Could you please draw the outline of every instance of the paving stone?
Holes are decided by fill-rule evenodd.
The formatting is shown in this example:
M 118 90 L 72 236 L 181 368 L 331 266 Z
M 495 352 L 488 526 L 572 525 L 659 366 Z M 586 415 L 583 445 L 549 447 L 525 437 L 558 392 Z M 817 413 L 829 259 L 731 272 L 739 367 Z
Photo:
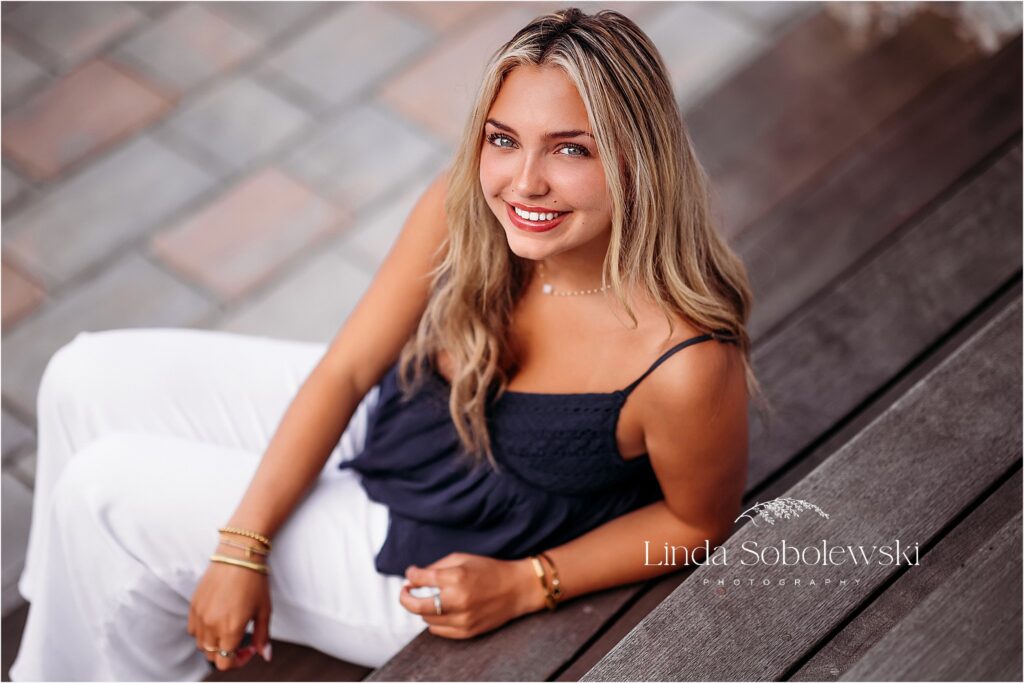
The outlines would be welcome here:
M 3 165 L 2 172 L 2 204 L 6 206 L 17 199 L 30 188 L 21 177 L 15 172 Z
M 0 539 L 2 547 L 2 615 L 6 616 L 25 603 L 16 586 L 24 565 L 32 512 L 32 493 L 27 487 L 4 470 L 1 476 L 2 517 Z
M 744 20 L 751 26 L 769 33 L 778 32 L 791 24 L 820 10 L 822 3 L 813 1 L 785 2 L 766 1 L 754 2 L 727 2 L 712 3 L 713 7 L 719 11 L 732 14 Z
M 144 134 L 96 162 L 5 223 L 3 242 L 49 291 L 105 258 L 111 251 L 149 231 L 170 214 L 192 201 L 211 186 L 213 179 L 203 170 Z
M 2 93 L 5 109 L 9 108 L 32 88 L 37 87 L 49 79 L 49 74 L 44 68 L 16 49 L 5 39 L 2 49 Z
M 705 4 L 689 3 L 665 3 L 665 9 L 646 16 L 638 23 L 659 49 L 670 73 L 677 99 L 683 111 L 693 105 L 726 78 L 768 47 L 768 42 L 763 35 L 732 18 L 711 10 Z
M 5 401 L 12 401 L 22 414 L 35 416 L 35 402 L 39 381 L 50 357 L 79 332 L 118 328 L 143 327 L 190 326 L 213 310 L 212 302 L 134 252 L 130 252 L 95 278 L 69 291 L 67 296 L 50 303 L 35 316 L 4 335 L 2 349 L 2 387 Z
M 31 450 L 15 457 L 9 467 L 10 473 L 30 490 L 34 491 L 35 485 L 37 454 L 33 440 L 33 446 Z
M 36 309 L 45 299 L 45 293 L 43 289 L 18 270 L 6 263 L 2 263 L 2 276 L 2 322 L 4 327 L 8 329 L 18 321 Z
M 347 225 L 348 218 L 343 212 L 276 168 L 266 168 L 248 177 L 201 210 L 153 238 L 152 251 L 183 275 L 212 291 L 222 300 L 237 300 L 254 288 L 265 284 L 286 264 L 316 243 L 335 235 Z
M 187 91 L 209 79 L 235 67 L 255 53 L 263 42 L 249 32 L 239 28 L 202 4 L 189 4 L 178 7 L 157 19 L 153 24 L 124 43 L 113 53 L 113 58 L 134 66 L 158 83 L 179 93 Z
M 382 84 L 376 97 L 402 115 L 419 124 L 449 145 L 454 145 L 461 134 L 486 63 L 492 53 L 535 16 L 536 12 L 532 6 L 502 4 L 495 9 L 484 13 L 470 31 L 456 32 L 434 46 L 430 51 L 408 68 Z
M 487 6 L 487 2 L 398 2 L 392 4 L 389 8 L 407 15 L 428 26 L 439 33 L 445 32 L 464 22 L 470 17 L 479 16 Z
M 5 468 L 12 461 L 14 457 L 28 448 L 35 448 L 35 435 L 34 430 L 25 424 L 21 420 L 10 414 L 7 410 L 2 410 L 2 436 L 0 440 L 2 444 L 2 459 Z
M 371 275 L 334 249 L 325 249 L 302 267 L 217 324 L 217 329 L 240 333 L 319 343 L 329 343 L 353 310 L 370 283 Z
M 387 8 L 385 3 L 347 3 L 337 12 L 319 23 L 268 59 L 264 68 L 269 74 L 285 79 L 306 92 L 308 97 L 324 106 L 335 105 L 348 99 L 369 87 L 429 44 L 433 33 L 421 24 Z
M 83 65 L 35 95 L 21 106 L 4 116 L 3 137 L 4 155 L 33 180 L 50 180 L 84 158 L 105 148 L 154 121 L 170 109 L 170 100 L 151 84 L 131 77 L 123 71 L 101 59 L 95 59 Z
M 242 76 L 201 95 L 168 119 L 164 132 L 177 136 L 202 149 L 233 169 L 237 170 L 269 152 L 310 122 L 310 118 L 305 112 L 249 76 Z
M 95 54 L 144 20 L 146 15 L 130 4 L 123 2 L 26 2 L 3 17 L 4 21 L 46 49 L 55 59 L 55 67 L 66 68 Z
M 214 2 L 204 3 L 204 6 L 223 16 L 239 27 L 264 38 L 272 38 L 292 28 L 309 17 L 319 9 L 324 7 L 326 3 L 314 2 L 283 2 L 270 0 L 258 2 Z
M 372 273 L 380 266 L 402 229 L 416 203 L 433 180 L 442 166 L 442 163 L 436 163 L 402 185 L 399 190 L 391 194 L 388 202 L 379 204 L 377 210 L 361 214 L 354 228 L 337 243 L 337 250 L 360 263 L 366 264 L 367 270 Z
M 353 211 L 359 211 L 384 198 L 432 158 L 445 152 L 440 142 L 413 130 L 411 125 L 386 108 L 367 101 L 347 110 L 345 115 L 309 136 L 284 164 L 288 170 Z

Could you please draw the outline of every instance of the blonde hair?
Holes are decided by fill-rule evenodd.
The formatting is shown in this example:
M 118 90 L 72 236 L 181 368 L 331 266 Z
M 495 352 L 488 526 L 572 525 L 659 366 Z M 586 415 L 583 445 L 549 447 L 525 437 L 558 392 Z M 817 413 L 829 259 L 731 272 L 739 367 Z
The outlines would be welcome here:
M 448 408 L 464 449 L 478 465 L 485 459 L 497 470 L 487 427 L 486 406 L 505 391 L 517 368 L 517 351 L 507 343 L 515 306 L 528 283 L 534 264 L 512 253 L 502 227 L 488 206 L 478 178 L 485 120 L 507 74 L 518 66 L 553 66 L 562 69 L 579 91 L 595 136 L 613 207 L 610 242 L 603 266 L 602 285 L 608 284 L 636 327 L 637 320 L 625 293 L 635 287 L 649 294 L 663 312 L 673 330 L 672 312 L 707 330 L 726 330 L 737 337 L 750 394 L 761 395 L 750 362 L 750 341 L 745 327 L 751 304 L 751 293 L 743 265 L 713 228 L 706 175 L 696 157 L 660 55 L 648 37 L 626 16 L 607 9 L 590 16 L 573 7 L 535 18 L 491 57 L 449 172 L 445 209 L 449 228 L 444 257 L 432 274 L 431 295 L 417 331 L 401 351 L 398 376 L 406 398 L 424 381 L 422 370 L 442 348 L 453 361 Z

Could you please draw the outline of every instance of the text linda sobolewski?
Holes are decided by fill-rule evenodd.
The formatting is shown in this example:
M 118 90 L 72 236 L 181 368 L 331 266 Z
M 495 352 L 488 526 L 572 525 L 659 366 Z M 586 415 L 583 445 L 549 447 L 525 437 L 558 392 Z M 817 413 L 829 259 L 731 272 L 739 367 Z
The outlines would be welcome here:
M 744 541 L 738 549 L 740 565 L 792 566 L 889 565 L 919 565 L 919 548 L 917 543 L 907 546 L 902 545 L 898 539 L 891 545 L 830 545 L 825 538 L 818 543 L 800 547 L 788 544 L 783 539 L 779 544 L 761 545 L 752 540 Z M 708 541 L 691 548 L 684 546 L 671 546 L 666 542 L 659 548 L 644 540 L 645 566 L 707 565 L 718 566 L 728 566 L 736 563 L 733 555 L 737 550 L 729 550 L 723 546 L 716 546 L 712 552 Z

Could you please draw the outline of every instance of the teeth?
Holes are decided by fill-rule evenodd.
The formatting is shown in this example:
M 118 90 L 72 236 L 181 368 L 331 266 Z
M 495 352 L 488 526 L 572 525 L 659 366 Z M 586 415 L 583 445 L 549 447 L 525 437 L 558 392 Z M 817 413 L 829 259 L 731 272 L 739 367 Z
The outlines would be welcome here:
M 525 219 L 533 221 L 547 221 L 552 220 L 561 214 L 557 212 L 548 213 L 526 212 L 517 207 L 513 207 L 517 215 Z

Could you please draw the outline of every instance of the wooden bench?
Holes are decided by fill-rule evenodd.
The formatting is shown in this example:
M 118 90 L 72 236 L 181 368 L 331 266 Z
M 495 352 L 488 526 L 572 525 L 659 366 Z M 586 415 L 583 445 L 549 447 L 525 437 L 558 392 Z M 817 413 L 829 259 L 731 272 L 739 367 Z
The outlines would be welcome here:
M 1012 301 L 997 304 L 994 317 L 963 344 L 941 346 L 945 360 L 885 409 L 884 413 L 782 495 L 820 505 L 830 517 L 809 513 L 773 524 L 746 525 L 723 546 L 734 553 L 731 565 L 699 567 L 581 680 L 783 680 L 802 667 L 827 642 L 843 632 L 854 615 L 874 612 L 870 631 L 863 620 L 852 635 L 860 651 L 854 661 L 832 661 L 827 678 L 846 680 L 1021 680 L 1020 486 L 1021 446 L 1021 297 L 1018 277 Z M 743 567 L 739 558 L 750 558 L 741 548 L 779 547 L 782 540 L 794 548 L 821 547 L 822 538 L 836 546 L 884 546 L 901 539 L 910 564 L 878 562 L 836 566 L 809 563 L 786 567 L 755 562 Z M 992 504 L 997 507 L 980 538 L 966 531 L 950 538 L 950 528 L 1002 489 Z M 932 561 L 932 549 L 948 537 L 947 552 L 964 560 L 955 572 L 942 572 L 944 560 L 925 577 L 915 576 Z M 975 533 L 983 526 L 964 520 Z M 914 582 L 916 590 L 907 592 L 905 582 Z
M 754 363 L 779 414 L 770 432 L 754 421 L 748 500 L 765 499 L 797 484 L 905 393 L 908 381 L 936 365 L 944 350 L 1014 292 L 1020 277 L 1020 42 L 989 59 L 976 60 L 955 44 L 936 44 L 927 24 L 902 33 L 865 56 L 849 52 L 820 17 L 796 29 L 766 57 L 735 78 L 688 118 L 692 134 L 717 186 L 721 177 L 726 196 L 745 204 L 726 227 L 751 274 L 758 300 L 751 328 L 755 341 Z M 555 613 L 530 615 L 473 641 L 451 641 L 424 633 L 369 679 L 374 680 L 578 680 L 585 675 L 601 676 L 610 660 L 589 671 L 678 588 L 691 584 L 693 571 L 687 569 L 654 582 L 616 588 L 566 603 Z M 275 642 L 274 665 L 252 664 L 237 672 L 215 673 L 209 680 L 356 680 L 367 672 L 303 648 Z M 832 103 L 805 127 L 799 107 L 811 106 L 805 87 L 823 88 L 827 99 L 831 80 L 848 77 L 865 108 L 848 112 Z M 918 54 L 913 65 L 893 74 L 879 74 L 904 53 Z M 809 659 L 786 671 L 817 677 L 825 665 Z M 818 63 L 794 67 L 801 45 L 822 54 Z M 727 116 L 764 110 L 765 117 L 729 125 Z M 744 176 L 744 147 L 763 160 Z M 779 90 L 750 90 L 765 78 Z M 871 74 L 893 78 L 880 90 Z

